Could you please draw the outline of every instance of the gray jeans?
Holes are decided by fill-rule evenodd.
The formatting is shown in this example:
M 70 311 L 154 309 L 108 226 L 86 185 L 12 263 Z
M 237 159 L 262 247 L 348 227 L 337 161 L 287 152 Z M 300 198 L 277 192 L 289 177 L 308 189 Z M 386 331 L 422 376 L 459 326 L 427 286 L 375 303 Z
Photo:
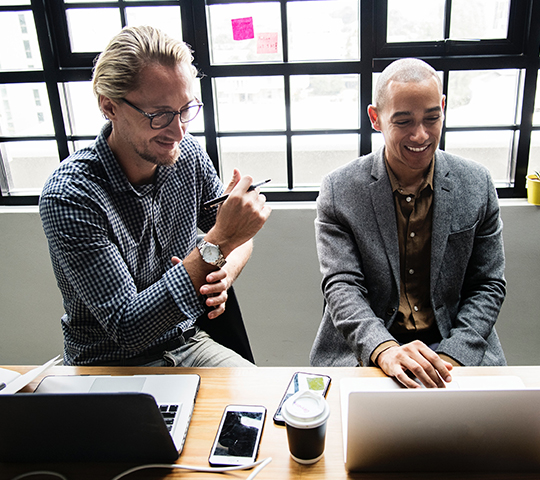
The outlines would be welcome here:
M 202 330 L 198 329 L 197 333 L 190 338 L 187 343 L 174 350 L 164 352 L 163 359 L 155 360 L 141 366 L 208 367 L 255 367 L 255 365 L 245 359 L 235 352 L 214 341 L 207 333 Z

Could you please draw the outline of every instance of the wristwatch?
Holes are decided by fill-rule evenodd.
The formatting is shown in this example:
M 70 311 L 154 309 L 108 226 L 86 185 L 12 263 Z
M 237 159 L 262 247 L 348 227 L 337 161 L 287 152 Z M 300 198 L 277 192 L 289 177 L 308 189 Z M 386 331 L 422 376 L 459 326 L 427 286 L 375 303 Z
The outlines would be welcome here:
M 225 257 L 223 255 L 219 247 L 220 246 L 215 245 L 204 240 L 201 240 L 197 246 L 201 255 L 202 259 L 207 263 L 219 267 L 217 268 L 222 268 L 226 263 Z

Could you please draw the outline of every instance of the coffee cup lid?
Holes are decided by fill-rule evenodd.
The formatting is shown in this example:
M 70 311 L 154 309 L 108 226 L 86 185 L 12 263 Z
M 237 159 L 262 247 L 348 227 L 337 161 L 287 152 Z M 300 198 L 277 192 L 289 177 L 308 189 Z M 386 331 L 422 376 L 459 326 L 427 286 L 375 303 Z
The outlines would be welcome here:
M 329 407 L 327 401 L 321 395 L 310 390 L 298 392 L 289 398 L 284 404 L 282 408 L 282 415 L 286 423 L 297 428 L 313 428 L 318 426 L 325 422 L 329 415 Z

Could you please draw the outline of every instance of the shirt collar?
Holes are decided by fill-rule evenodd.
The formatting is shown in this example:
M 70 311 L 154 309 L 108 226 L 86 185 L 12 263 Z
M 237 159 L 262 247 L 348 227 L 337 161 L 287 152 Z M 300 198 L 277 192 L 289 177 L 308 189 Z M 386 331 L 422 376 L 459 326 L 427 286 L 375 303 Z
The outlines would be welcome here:
M 405 193 L 411 193 L 409 192 L 404 192 L 399 182 L 399 181 L 390 167 L 387 160 L 385 156 L 383 156 L 386 168 L 389 178 L 392 190 L 394 193 L 396 192 L 404 194 Z M 429 186 L 433 191 L 433 187 L 434 167 L 435 159 L 434 157 L 430 164 L 429 168 L 419 189 L 418 192 L 419 193 Z

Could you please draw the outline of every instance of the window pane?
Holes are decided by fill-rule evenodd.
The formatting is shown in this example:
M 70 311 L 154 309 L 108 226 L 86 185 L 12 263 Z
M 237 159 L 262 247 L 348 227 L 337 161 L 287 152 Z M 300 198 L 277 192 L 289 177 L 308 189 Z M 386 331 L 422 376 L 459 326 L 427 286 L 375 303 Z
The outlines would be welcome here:
M 27 136 L 50 135 L 54 134 L 52 119 L 46 87 L 44 83 L 35 83 L 27 84 L 6 84 L 0 85 L 0 136 Z
M 126 8 L 127 24 L 130 26 L 151 25 L 161 30 L 173 38 L 182 40 L 181 12 L 179 6 L 160 6 L 158 7 L 134 7 Z
M 20 142 L 9 142 L 0 144 L 0 156 L 7 175 L 8 186 L 10 195 L 31 195 L 40 193 L 45 181 L 52 172 L 59 164 L 59 159 L 57 146 L 55 141 L 22 141 Z
M 113 36 L 121 30 L 121 23 L 119 10 L 116 8 L 104 8 L 98 9 L 85 8 L 81 9 L 68 9 L 66 13 L 71 47 L 71 51 L 75 53 L 86 52 L 99 52 L 103 51 Z
M 64 120 L 68 134 L 73 135 L 97 135 L 105 122 L 105 120 L 99 109 L 98 102 L 92 91 L 92 86 L 91 82 L 72 82 L 61 85 L 61 89 L 64 111 Z
M 540 86 L 540 71 L 537 78 L 535 105 L 535 107 L 533 117 L 533 124 L 536 125 L 540 125 L 540 96 L 539 92 Z
M 388 0 L 387 43 L 404 42 L 439 41 L 444 39 L 444 8 L 445 0 Z
M 291 120 L 293 129 L 336 129 L 359 128 L 359 76 L 352 74 L 347 75 L 309 75 L 291 76 Z
M 188 128 L 189 132 L 193 133 L 197 132 L 198 133 L 203 133 L 205 128 L 204 121 L 204 106 L 198 114 L 196 118 L 192 121 L 188 123 Z M 201 102 L 201 88 L 200 79 L 196 79 L 193 83 L 193 93 L 196 98 Z
M 35 26 L 32 13 L 28 11 L 23 11 L 19 12 L 0 12 L 0 71 L 27 70 L 38 70 L 42 69 L 42 64 Z
M 270 187 L 287 187 L 286 140 L 285 136 L 252 136 L 248 137 L 225 137 L 219 138 L 219 144 L 221 168 L 221 177 L 226 185 L 232 177 L 232 172 L 235 167 L 244 175 L 251 175 L 256 182 L 271 178 Z
M 540 131 L 532 131 L 531 134 L 531 145 L 530 150 L 528 170 L 527 174 L 531 174 L 536 172 L 540 172 Z
M 449 78 L 447 117 L 446 122 L 447 126 L 513 125 L 516 121 L 517 115 L 520 71 L 513 69 L 500 70 L 450 71 Z
M 346 134 L 342 135 L 298 135 L 292 137 L 293 163 L 293 170 L 294 186 L 299 187 L 316 186 L 320 185 L 323 176 L 338 167 L 345 164 L 358 157 L 359 147 L 359 136 L 352 134 Z
M 222 131 L 250 131 L 273 130 L 285 130 L 285 122 L 284 78 L 279 76 L 268 76 L 266 77 L 231 77 L 214 79 L 215 83 L 217 117 L 218 129 Z
M 378 133 L 372 133 L 371 139 L 372 143 L 372 152 L 375 152 L 384 146 L 384 137 L 382 133 L 376 132 Z
M 322 1 L 315 1 L 287 2 L 289 55 L 289 61 L 360 60 L 359 19 L 358 0 L 328 0 Z
M 446 132 L 445 150 L 450 153 L 474 160 L 488 167 L 491 172 L 494 181 L 499 184 L 509 185 L 514 179 L 510 174 L 511 149 L 514 135 L 513 131 L 472 131 L 468 132 Z
M 280 6 L 278 2 L 268 2 L 266 3 L 253 3 L 218 5 L 210 5 L 207 10 L 210 45 L 211 63 L 216 64 L 247 63 L 282 61 L 282 47 Z
M 199 143 L 201 147 L 205 152 L 206 150 L 206 138 L 203 136 L 202 136 L 196 135 L 198 136 L 194 136 L 194 137 Z
M 473 39 L 477 40 L 488 39 L 499 39 L 507 37 L 510 5 L 510 0 L 453 0 L 451 17 L 450 38 L 455 39 Z
M 79 150 L 87 147 L 91 145 L 94 141 L 95 140 L 76 140 L 78 141 L 74 141 L 68 142 L 68 145 L 69 153 L 72 154 Z

